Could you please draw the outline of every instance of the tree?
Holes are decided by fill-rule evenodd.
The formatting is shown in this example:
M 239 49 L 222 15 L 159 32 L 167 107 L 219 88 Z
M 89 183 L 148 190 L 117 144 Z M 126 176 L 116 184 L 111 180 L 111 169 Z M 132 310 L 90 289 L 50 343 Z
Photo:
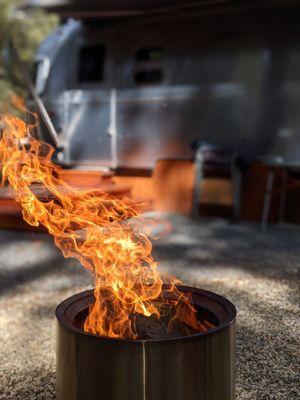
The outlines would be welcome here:
M 53 15 L 49 15 L 38 9 L 27 10 L 25 11 L 20 8 L 21 0 L 1 0 L 0 3 L 0 105 L 3 105 L 8 98 L 13 94 L 17 94 L 26 97 L 27 93 L 27 89 L 22 74 L 19 70 L 11 53 L 11 43 L 13 43 L 21 58 L 28 67 L 30 69 L 34 60 L 34 55 L 38 45 L 58 24 L 58 18 Z

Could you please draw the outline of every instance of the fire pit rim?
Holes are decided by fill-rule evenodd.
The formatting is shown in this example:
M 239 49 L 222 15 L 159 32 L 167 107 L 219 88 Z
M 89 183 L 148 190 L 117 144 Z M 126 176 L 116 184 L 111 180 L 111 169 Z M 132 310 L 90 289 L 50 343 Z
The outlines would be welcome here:
M 226 310 L 229 316 L 222 323 L 211 329 L 206 332 L 201 332 L 193 334 L 174 338 L 142 339 L 118 338 L 112 338 L 105 336 L 101 336 L 86 332 L 65 319 L 64 314 L 68 307 L 72 306 L 77 299 L 83 299 L 89 297 L 94 291 L 94 289 L 87 290 L 74 294 L 63 301 L 56 307 L 55 314 L 57 321 L 68 331 L 79 334 L 83 336 L 88 336 L 97 340 L 115 342 L 115 343 L 128 342 L 140 344 L 144 342 L 149 343 L 167 342 L 169 343 L 176 342 L 176 343 L 196 340 L 202 337 L 206 337 L 214 335 L 228 328 L 235 320 L 237 314 L 237 310 L 233 303 L 226 298 L 213 292 L 193 287 L 182 285 L 176 285 L 179 289 L 193 294 L 196 291 L 201 294 L 218 301 Z

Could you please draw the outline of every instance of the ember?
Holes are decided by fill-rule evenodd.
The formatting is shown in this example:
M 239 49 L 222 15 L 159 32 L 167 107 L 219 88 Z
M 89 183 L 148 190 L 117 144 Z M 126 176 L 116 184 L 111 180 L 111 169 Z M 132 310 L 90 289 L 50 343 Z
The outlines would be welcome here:
M 15 198 L 22 206 L 24 219 L 31 225 L 36 226 L 40 224 L 46 228 L 65 257 L 75 257 L 89 270 L 94 274 L 95 288 L 94 294 L 95 300 L 84 323 L 84 330 L 89 333 L 116 338 L 139 338 L 136 323 L 137 319 L 153 316 L 151 321 L 158 320 L 162 313 L 161 303 L 156 302 L 162 293 L 162 279 L 157 270 L 157 264 L 151 254 L 152 246 L 148 237 L 136 229 L 135 222 L 142 212 L 142 207 L 131 202 L 128 198 L 118 198 L 110 196 L 103 192 L 77 191 L 68 186 L 63 180 L 57 178 L 60 168 L 52 163 L 53 147 L 34 138 L 30 133 L 33 128 L 18 118 L 6 115 L 1 117 L 0 161 L 2 168 L 2 184 L 8 181 L 15 191 Z M 172 310 L 167 327 L 169 333 L 178 324 L 184 324 L 188 333 L 208 330 L 212 325 L 199 321 L 189 297 L 178 290 L 176 286 L 179 282 L 173 279 L 168 282 L 172 299 L 167 301 Z

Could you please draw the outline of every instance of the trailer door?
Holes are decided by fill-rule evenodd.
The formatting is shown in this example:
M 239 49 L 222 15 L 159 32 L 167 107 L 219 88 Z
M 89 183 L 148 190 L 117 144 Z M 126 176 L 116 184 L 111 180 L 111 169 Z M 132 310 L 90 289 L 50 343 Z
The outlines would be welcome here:
M 64 92 L 62 102 L 64 109 L 64 140 L 66 148 L 65 155 L 66 162 L 82 164 L 88 163 L 109 166 L 113 166 L 112 155 L 111 108 L 111 92 L 112 66 L 108 52 L 108 48 L 107 43 L 101 41 L 101 43 L 94 43 L 85 38 L 78 45 L 76 51 L 77 55 L 75 58 L 74 73 L 75 89 Z

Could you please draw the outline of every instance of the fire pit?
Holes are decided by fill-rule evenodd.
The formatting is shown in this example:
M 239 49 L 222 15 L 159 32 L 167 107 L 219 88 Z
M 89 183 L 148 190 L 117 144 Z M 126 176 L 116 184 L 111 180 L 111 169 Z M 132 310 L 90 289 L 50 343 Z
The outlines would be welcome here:
M 170 338 L 142 340 L 123 339 L 102 337 L 85 332 L 83 328 L 84 321 L 88 314 L 88 310 L 94 301 L 93 291 L 86 291 L 68 298 L 57 307 L 56 312 L 58 323 L 57 348 L 57 400 L 64 400 L 183 400 L 234 400 L 235 328 L 236 309 L 228 300 L 214 293 L 189 287 L 179 286 L 181 292 L 192 295 L 193 304 L 197 311 L 197 318 L 206 320 L 214 326 L 210 330 L 192 335 Z

